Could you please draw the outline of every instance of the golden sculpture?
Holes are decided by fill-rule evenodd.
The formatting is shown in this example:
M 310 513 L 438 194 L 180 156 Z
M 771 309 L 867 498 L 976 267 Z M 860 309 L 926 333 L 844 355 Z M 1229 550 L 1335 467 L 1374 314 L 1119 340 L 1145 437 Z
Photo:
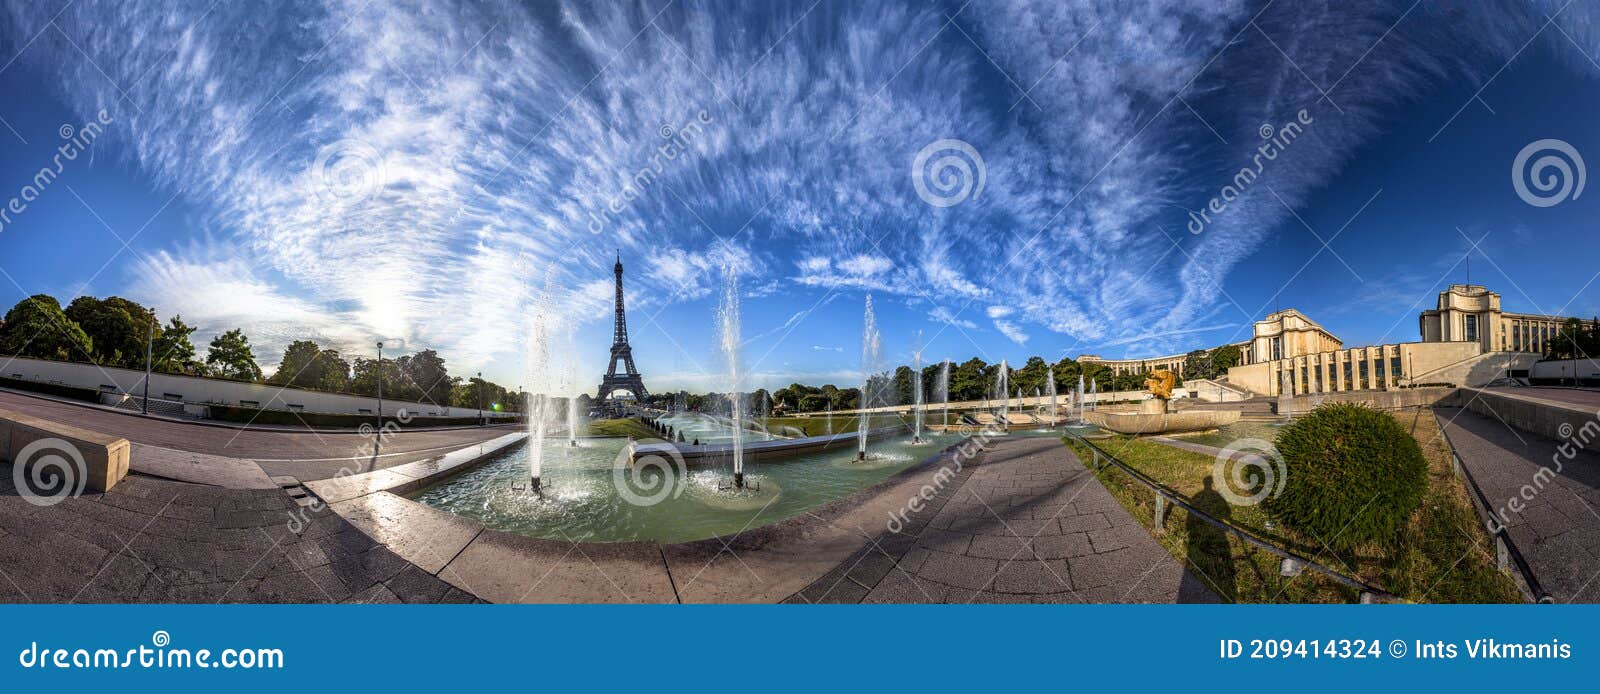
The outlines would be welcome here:
M 1144 381 L 1148 392 L 1163 401 L 1171 399 L 1176 383 L 1176 377 L 1172 371 L 1163 369 L 1151 372 Z

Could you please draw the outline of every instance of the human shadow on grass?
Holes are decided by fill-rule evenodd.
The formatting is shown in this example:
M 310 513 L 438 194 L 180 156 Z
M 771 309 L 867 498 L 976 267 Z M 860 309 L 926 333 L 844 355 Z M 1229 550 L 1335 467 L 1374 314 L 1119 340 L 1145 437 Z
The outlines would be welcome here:
M 1237 589 L 1236 570 L 1228 533 L 1194 513 L 1188 513 L 1185 520 L 1186 540 L 1186 551 L 1189 567 L 1205 584 L 1226 602 L 1237 602 Z M 1215 489 L 1213 477 L 1206 477 L 1203 482 L 1204 488 L 1188 500 L 1195 508 L 1222 522 L 1232 522 L 1231 507 L 1227 500 Z M 1202 596 L 1187 594 L 1200 587 L 1185 581 L 1180 587 L 1179 602 L 1198 601 Z

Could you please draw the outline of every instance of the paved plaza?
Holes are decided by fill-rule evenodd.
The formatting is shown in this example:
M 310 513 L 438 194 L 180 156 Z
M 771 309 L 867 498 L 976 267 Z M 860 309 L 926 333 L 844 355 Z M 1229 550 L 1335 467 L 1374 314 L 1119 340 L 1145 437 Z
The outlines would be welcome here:
M 1153 539 L 1057 438 L 1009 438 L 997 440 L 979 462 L 964 469 L 959 480 L 898 532 L 874 541 L 795 597 L 796 602 L 950 602 L 1135 603 L 1218 602 L 1218 598 Z
M 331 603 L 472 602 L 477 600 L 395 555 L 331 511 L 302 508 L 280 490 L 228 489 L 132 475 L 106 494 L 88 493 L 44 508 L 19 497 L 11 482 L 10 465 L 0 465 L 0 603 Z
M 1514 428 L 1495 417 L 1464 409 L 1440 407 L 1436 409 L 1440 424 L 1456 454 L 1477 481 L 1543 588 L 1559 602 L 1600 603 L 1600 455 L 1589 449 L 1569 458 L 1558 452 L 1559 441 Z M 1600 392 L 1550 389 L 1518 389 L 1512 392 L 1569 403 L 1600 403 Z
M 437 468 L 482 451 L 477 445 L 448 457 L 413 440 L 410 465 L 308 485 L 331 505 L 307 505 L 250 469 L 253 461 L 137 443 L 136 455 L 158 470 L 211 481 L 200 485 L 136 471 L 108 493 L 87 492 L 51 506 L 36 506 L 17 493 L 7 464 L 0 470 L 0 601 L 27 602 L 1093 602 L 1213 601 L 1217 599 L 1155 542 L 1055 437 L 999 437 L 982 453 L 958 466 L 953 449 L 863 491 L 776 523 L 758 518 L 735 536 L 668 545 L 645 542 L 599 544 L 535 539 L 487 529 L 475 522 L 410 501 L 375 483 L 412 469 Z M 226 438 L 258 432 L 143 419 L 78 407 L 76 412 L 143 442 L 187 432 L 207 450 L 236 450 Z M 285 450 L 317 452 L 316 435 L 274 432 L 261 438 Z M 935 490 L 917 512 L 903 511 L 925 488 Z M 484 433 L 468 432 L 428 432 L 473 439 Z M 888 522 L 898 512 L 905 523 Z

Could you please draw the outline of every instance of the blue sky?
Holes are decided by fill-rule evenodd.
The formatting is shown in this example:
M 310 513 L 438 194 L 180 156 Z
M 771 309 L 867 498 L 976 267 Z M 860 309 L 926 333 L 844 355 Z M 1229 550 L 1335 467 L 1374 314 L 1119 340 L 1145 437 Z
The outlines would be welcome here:
M 1470 277 L 1502 293 L 1507 310 L 1600 314 L 1596 192 L 1541 208 L 1525 203 L 1512 185 L 1512 161 L 1532 141 L 1558 138 L 1592 161 L 1600 155 L 1600 9 L 1589 3 L 1091 2 L 534 2 L 124 3 L 6 2 L 0 35 L 1 201 L 17 195 L 64 142 L 59 131 L 107 114 L 106 131 L 0 231 L 0 305 L 37 292 L 127 296 L 200 325 L 203 336 L 243 326 L 269 365 L 289 340 L 308 337 L 360 354 L 376 339 L 438 349 L 458 374 L 478 370 L 504 384 L 592 390 L 610 343 L 610 266 L 619 248 L 626 266 L 635 357 L 651 388 L 723 388 L 711 327 L 725 267 L 741 276 L 745 363 L 755 385 L 857 380 L 862 302 L 873 293 L 888 361 L 908 361 L 920 330 L 928 359 L 1160 355 L 1245 338 L 1250 322 L 1279 307 L 1299 307 L 1352 345 L 1417 340 L 1416 316 L 1446 284 L 1468 278 L 1462 258 L 1475 242 Z M 1304 110 L 1310 123 L 1200 235 L 1186 230 L 1188 219 L 1253 159 L 1263 123 L 1281 127 Z M 982 161 L 945 146 L 914 172 L 918 154 L 943 139 L 964 142 Z M 554 363 L 531 369 L 532 335 L 543 329 Z M 939 198 L 939 183 L 977 185 L 982 190 Z

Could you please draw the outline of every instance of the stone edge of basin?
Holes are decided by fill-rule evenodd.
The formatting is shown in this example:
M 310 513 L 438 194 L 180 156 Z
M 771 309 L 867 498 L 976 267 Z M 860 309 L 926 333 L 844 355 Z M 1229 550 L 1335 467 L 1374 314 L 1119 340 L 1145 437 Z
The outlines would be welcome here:
M 459 448 L 441 456 L 358 474 L 334 477 L 305 483 L 306 487 L 326 504 L 330 505 L 380 492 L 388 492 L 400 496 L 468 471 L 528 439 L 528 433 L 518 432 Z
M 658 554 L 668 579 L 673 580 L 670 556 L 690 558 L 709 555 L 713 561 L 724 552 L 754 552 L 790 540 L 805 540 L 811 533 L 833 530 L 834 523 L 853 510 L 951 456 L 964 443 L 966 438 L 938 450 L 880 481 L 803 513 L 729 535 L 676 543 L 645 541 L 621 542 L 594 542 L 545 540 L 490 529 L 475 520 L 451 514 L 453 518 L 476 527 L 477 532 L 467 543 L 468 547 L 481 539 L 493 543 L 511 543 L 546 549 L 542 546 L 553 543 L 589 551 L 649 547 L 652 555 Z M 384 502 L 417 506 L 438 513 L 446 513 L 402 496 L 473 468 L 526 439 L 526 434 L 516 434 L 456 450 L 439 459 L 409 464 L 418 466 L 414 471 L 430 466 L 439 468 L 434 473 L 414 476 L 395 471 L 404 466 L 346 477 L 307 483 L 307 487 L 337 513 L 349 520 L 359 505 L 348 502 L 384 492 L 392 496 Z M 837 557 L 817 557 L 817 569 L 807 569 L 804 576 L 795 576 L 794 583 L 802 588 L 831 569 Z M 773 602 L 780 602 L 799 590 L 763 596 Z M 396 551 L 402 549 L 379 533 L 373 539 Z M 442 459 L 462 454 L 462 459 L 446 467 L 437 465 Z M 438 574 L 449 582 L 454 563 L 447 564 Z M 468 589 L 479 597 L 497 603 L 496 596 Z M 678 602 L 686 601 L 676 592 L 683 587 L 674 582 L 672 588 Z M 374 535 L 363 521 L 356 526 L 370 536 Z M 466 554 L 467 547 L 454 548 L 453 555 Z M 863 534 L 858 543 L 863 546 L 870 540 Z

